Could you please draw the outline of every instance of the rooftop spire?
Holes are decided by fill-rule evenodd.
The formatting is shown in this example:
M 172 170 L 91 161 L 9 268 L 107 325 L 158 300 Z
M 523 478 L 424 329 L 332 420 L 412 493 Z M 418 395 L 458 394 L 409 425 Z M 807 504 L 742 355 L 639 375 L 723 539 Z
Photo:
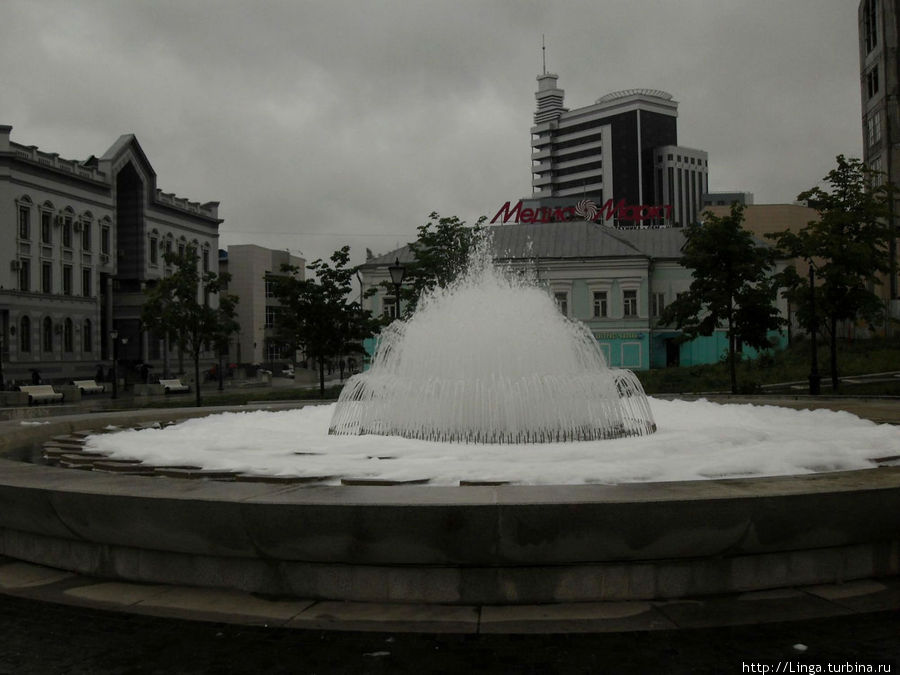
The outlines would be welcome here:
M 546 52 L 544 34 L 542 34 L 542 56 L 543 74 L 547 75 L 546 58 Z

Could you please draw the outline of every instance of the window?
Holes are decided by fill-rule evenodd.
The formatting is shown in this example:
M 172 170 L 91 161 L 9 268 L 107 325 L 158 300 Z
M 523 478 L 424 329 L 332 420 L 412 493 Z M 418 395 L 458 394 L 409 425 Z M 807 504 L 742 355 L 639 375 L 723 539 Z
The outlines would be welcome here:
M 875 111 L 867 120 L 866 125 L 866 137 L 868 145 L 872 146 L 878 143 L 881 139 L 881 130 L 880 115 L 879 111 Z
M 383 316 L 389 318 L 393 319 L 397 318 L 397 309 L 396 298 L 393 296 L 385 296 L 382 303 L 383 309 Z
M 20 320 L 19 330 L 20 346 L 20 351 L 24 353 L 31 353 L 31 324 L 29 316 L 23 316 Z
M 267 305 L 265 309 L 265 322 L 264 326 L 267 328 L 271 328 L 275 326 L 276 317 L 280 308 L 276 306 Z
M 202 251 L 202 269 L 204 273 L 208 273 L 210 269 L 209 262 L 209 249 L 205 247 Z
M 46 261 L 41 264 L 41 289 L 42 293 L 49 294 L 53 292 L 52 283 L 52 263 Z
M 18 209 L 18 235 L 20 239 L 25 240 L 30 239 L 30 209 L 28 206 L 20 205 Z
M 41 336 L 41 349 L 46 354 L 52 354 L 53 350 L 53 324 L 50 317 L 45 317 L 42 323 Z
M 165 254 L 171 254 L 173 249 L 173 243 L 171 237 L 169 237 L 165 240 L 165 244 L 164 249 Z M 169 264 L 168 262 L 167 260 L 167 264 Z
M 274 288 L 274 279 L 265 276 L 264 280 L 265 288 L 265 298 L 271 298 L 275 297 Z
M 657 317 L 661 315 L 665 307 L 665 294 L 661 292 L 651 294 L 651 307 L 652 315 Z
M 91 268 L 84 267 L 86 268 L 82 268 L 82 295 L 85 297 L 92 297 L 92 272 Z
M 72 248 L 72 236 L 73 222 L 71 216 L 66 216 L 63 220 L 62 239 L 62 244 L 64 248 Z
M 19 260 L 19 291 L 30 291 L 30 260 L 25 258 Z
M 593 318 L 604 318 L 608 316 L 608 300 L 606 291 L 595 291 L 593 294 Z
M 637 310 L 637 290 L 625 290 L 623 293 L 623 312 L 625 317 L 636 317 L 638 313 Z
M 110 238 L 110 227 L 107 225 L 101 225 L 100 232 L 100 253 L 108 256 L 110 252 L 110 247 L 111 243 Z
M 150 264 L 154 266 L 158 264 L 158 238 L 154 236 L 150 238 L 149 248 L 149 252 Z
M 52 212 L 45 210 L 41 210 L 41 241 L 45 244 L 52 244 Z
M 82 350 L 84 353 L 88 353 L 92 352 L 92 339 L 93 335 L 92 330 L 92 323 L 90 319 L 85 319 L 82 328 Z
M 180 242 L 177 247 L 178 255 L 181 258 L 185 257 L 184 256 L 186 251 L 186 247 L 184 243 Z
M 878 66 L 877 64 L 866 74 L 867 92 L 867 97 L 870 98 L 874 97 L 879 91 L 879 81 Z
M 63 346 L 64 352 L 69 353 L 73 352 L 74 334 L 74 328 L 72 318 L 66 318 L 64 322 L 63 339 Z
M 64 295 L 71 296 L 73 292 L 72 285 L 73 281 L 72 274 L 72 265 L 64 265 L 62 269 L 62 291 Z
M 91 221 L 82 221 L 81 226 L 81 243 L 82 251 L 87 252 L 91 252 L 92 242 Z
M 864 30 L 866 49 L 867 53 L 871 52 L 877 45 L 877 26 L 876 22 L 877 12 L 877 0 L 866 0 L 864 8 Z
M 560 311 L 564 316 L 568 316 L 568 293 L 564 292 L 554 292 L 554 298 Z

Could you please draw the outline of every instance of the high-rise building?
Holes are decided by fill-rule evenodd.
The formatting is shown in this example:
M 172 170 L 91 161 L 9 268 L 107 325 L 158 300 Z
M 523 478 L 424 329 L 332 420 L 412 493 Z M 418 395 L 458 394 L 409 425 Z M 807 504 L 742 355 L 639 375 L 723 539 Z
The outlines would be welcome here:
M 631 89 L 607 94 L 591 105 L 571 110 L 564 107 L 564 91 L 557 86 L 558 75 L 546 72 L 538 76 L 537 105 L 532 130 L 532 200 L 559 206 L 559 198 L 589 199 L 601 204 L 610 199 L 632 205 L 668 205 L 664 225 L 681 225 L 696 221 L 702 209 L 702 194 L 708 191 L 708 157 L 705 151 L 679 146 L 677 138 L 677 103 L 668 92 L 650 89 Z
M 898 106 L 900 63 L 898 52 L 900 45 L 900 14 L 897 0 L 861 0 L 858 9 L 861 102 L 864 162 L 872 169 L 884 172 L 886 179 L 896 185 L 900 182 L 900 110 Z M 900 292 L 898 286 L 896 223 L 892 223 L 895 233 L 890 244 L 891 271 L 889 281 L 886 285 L 891 307 L 891 315 L 900 319 Z

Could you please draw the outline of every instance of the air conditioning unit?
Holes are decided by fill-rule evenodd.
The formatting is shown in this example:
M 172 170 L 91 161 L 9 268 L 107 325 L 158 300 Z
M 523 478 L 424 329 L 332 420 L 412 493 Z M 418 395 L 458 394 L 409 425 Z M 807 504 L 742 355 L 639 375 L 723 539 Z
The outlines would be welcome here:
M 10 267 L 12 271 L 19 271 L 21 267 L 21 262 L 17 259 L 13 259 L 10 263 Z
M 65 219 L 63 215 L 59 214 L 60 215 L 56 215 L 55 222 L 57 226 L 61 226 L 64 223 Z

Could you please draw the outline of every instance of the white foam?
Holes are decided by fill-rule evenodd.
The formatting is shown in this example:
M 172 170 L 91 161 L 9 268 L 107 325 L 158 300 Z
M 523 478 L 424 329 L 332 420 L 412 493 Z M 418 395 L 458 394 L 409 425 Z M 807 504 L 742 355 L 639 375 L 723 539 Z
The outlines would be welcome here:
M 648 399 L 659 430 L 653 435 L 608 440 L 535 444 L 484 444 L 442 443 L 379 435 L 329 435 L 327 431 L 335 405 L 313 406 L 291 411 L 228 413 L 193 419 L 162 429 L 147 429 L 89 436 L 86 447 L 120 458 L 140 459 L 153 465 L 184 464 L 270 475 L 333 476 L 378 478 L 393 480 L 429 477 L 431 484 L 453 485 L 462 480 L 495 480 L 526 484 L 626 483 L 801 474 L 872 467 L 871 458 L 900 454 L 900 430 L 891 425 L 879 425 L 845 412 L 795 410 L 770 406 L 717 404 L 706 401 L 685 402 Z

